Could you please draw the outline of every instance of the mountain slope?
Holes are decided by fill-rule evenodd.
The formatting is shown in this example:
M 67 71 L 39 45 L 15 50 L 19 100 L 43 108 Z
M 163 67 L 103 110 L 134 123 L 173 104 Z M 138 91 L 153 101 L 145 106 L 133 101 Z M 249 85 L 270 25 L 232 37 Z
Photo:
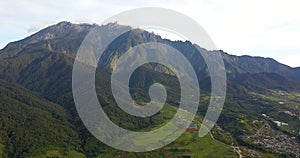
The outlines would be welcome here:
M 22 40 L 10 43 L 4 48 L 4 50 L 9 51 L 13 51 L 15 56 L 16 55 L 15 53 L 21 53 L 20 51 L 29 47 L 41 47 L 46 48 L 53 51 L 74 54 L 76 53 L 78 48 L 77 47 L 81 43 L 83 39 L 90 30 L 94 27 L 93 25 L 85 24 L 75 25 L 69 22 L 61 22 L 56 25 L 53 25 L 46 28 Z
M 108 33 L 113 33 L 112 28 L 122 29 L 129 27 L 116 24 L 111 24 L 100 26 L 85 24 L 72 24 L 68 22 L 62 22 L 44 29 L 25 39 L 8 44 L 4 49 L 0 50 L 0 79 L 4 80 L 0 86 L 3 90 L 0 109 L 3 109 L 3 114 L 10 114 L 18 120 L 9 120 L 8 116 L 0 115 L 7 123 L 11 122 L 14 125 L 2 131 L 6 141 L 7 153 L 13 154 L 13 150 L 18 150 L 17 156 L 26 156 L 41 150 L 51 150 L 53 146 L 72 149 L 77 148 L 90 157 L 101 155 L 132 157 L 139 156 L 114 150 L 104 145 L 93 137 L 85 128 L 78 117 L 74 104 L 71 88 L 73 64 L 77 50 L 85 36 L 92 28 L 99 27 Z M 228 142 L 229 138 L 233 139 L 234 145 L 257 150 L 258 152 L 275 154 L 278 149 L 268 150 L 263 146 L 258 146 L 244 138 L 260 129 L 263 123 L 254 124 L 255 120 L 261 120 L 265 123 L 273 125 L 271 119 L 262 117 L 263 112 L 275 121 L 285 121 L 289 123 L 288 127 L 281 127 L 271 126 L 275 133 L 286 133 L 290 139 L 297 136 L 299 121 L 296 116 L 300 116 L 299 109 L 300 102 L 294 98 L 300 90 L 299 84 L 300 78 L 300 69 L 287 66 L 268 58 L 244 56 L 235 56 L 219 51 L 223 57 L 228 77 L 228 94 L 224 109 L 218 123 L 219 131 L 214 133 L 220 136 L 219 141 Z M 151 42 L 160 42 L 171 46 L 179 50 L 191 63 L 196 71 L 203 94 L 199 109 L 199 113 L 202 117 L 206 112 L 209 99 L 210 79 L 206 64 L 196 48 L 198 46 L 188 41 L 172 41 L 163 39 L 159 36 L 140 29 L 134 29 L 122 35 L 110 44 L 100 61 L 96 78 L 96 83 L 98 98 L 102 102 L 106 112 L 115 123 L 125 128 L 133 130 L 142 130 L 148 126 L 152 127 L 170 119 L 166 113 L 162 112 L 150 118 L 139 118 L 130 116 L 117 107 L 111 93 L 110 84 L 111 69 L 118 58 L 130 48 L 142 43 Z M 175 107 L 178 103 L 178 81 L 170 70 L 158 64 L 145 64 L 134 73 L 130 81 L 132 97 L 138 102 L 149 102 L 148 89 L 150 84 L 158 81 L 167 85 L 169 98 L 167 103 Z M 279 100 L 275 100 L 278 89 L 287 93 L 286 100 L 289 104 L 283 106 L 278 104 Z M 41 148 L 27 148 L 21 145 L 15 146 L 29 141 L 34 147 L 42 139 L 46 140 L 45 146 Z M 8 139 L 9 129 L 17 132 L 19 128 L 30 133 L 18 133 L 18 139 Z M 162 156 L 167 157 L 178 152 L 181 143 Z M 26 118 L 37 131 L 21 126 Z M 35 135 L 42 135 L 33 141 L 23 138 L 27 134 L 29 138 Z M 11 111 L 6 103 L 11 103 L 16 112 Z M 294 111 L 294 116 L 283 113 L 287 111 Z M 216 51 L 207 51 L 201 48 L 204 53 L 216 53 Z M 43 136 L 48 132 L 55 133 L 48 136 Z M 62 129 L 66 132 L 56 133 Z M 49 126 L 49 130 L 41 130 Z M 152 156 L 165 149 L 155 152 Z M 43 126 L 35 127 L 43 123 Z M 41 117 L 41 120 L 34 120 Z M 24 114 L 19 117 L 19 113 Z M 59 142 L 55 137 L 59 137 Z M 249 154 L 246 150 L 244 154 Z
M 11 85 L 5 82 L 0 81 L 0 135 L 5 141 L 5 154 L 9 157 L 21 157 L 31 155 L 41 154 L 45 151 L 57 148 L 74 149 L 78 147 L 80 143 L 79 142 L 78 135 L 69 122 L 69 117 L 65 110 L 59 105 L 50 102 L 29 91 L 17 86 Z
M 82 24 L 78 25 L 65 22 L 60 23 L 49 27 L 23 40 L 11 43 L 0 51 L 0 61 L 3 66 L 0 69 L 0 78 L 9 82 L 18 83 L 25 87 L 38 92 L 43 92 L 48 98 L 58 93 L 62 94 L 71 90 L 69 87 L 61 93 L 61 90 L 51 89 L 51 87 L 63 87 L 55 84 L 62 84 L 62 81 L 67 81 L 64 83 L 70 83 L 70 73 L 76 52 L 85 36 L 95 25 Z M 205 62 L 193 44 L 189 42 L 173 41 L 163 39 L 159 36 L 138 29 L 127 32 L 111 43 L 109 47 L 104 53 L 99 63 L 99 67 L 105 67 L 109 69 L 113 67 L 115 61 L 128 49 L 142 43 L 149 42 L 160 42 L 171 46 L 183 53 L 192 64 L 200 81 L 205 80 L 209 75 Z M 236 56 L 230 55 L 220 50 L 221 55 L 223 56 L 228 78 L 233 80 L 245 74 L 268 73 L 275 73 L 284 77 L 290 80 L 296 80 L 300 81 L 300 69 L 288 67 L 272 59 L 267 58 L 244 56 Z M 126 27 L 116 24 L 110 24 L 99 27 L 104 30 L 109 30 L 114 27 Z M 163 71 L 161 73 L 170 73 L 158 66 L 152 69 Z M 202 53 L 214 53 L 214 51 L 210 52 L 202 49 Z M 61 75 L 65 73 L 67 75 Z M 48 90 L 48 92 L 43 91 Z
M 289 79 L 296 80 L 300 81 L 300 74 L 299 76 L 300 69 L 298 68 L 292 68 L 286 65 L 280 63 L 270 58 L 257 57 L 245 56 L 238 56 L 230 55 L 226 53 L 222 53 L 224 61 L 226 62 L 228 67 L 231 66 L 231 67 L 235 66 L 236 67 L 245 73 L 252 73 L 250 74 L 256 73 L 260 73 L 264 72 L 271 73 L 275 73 Z
M 276 89 L 286 91 L 294 91 L 299 92 L 300 88 L 300 82 L 288 79 L 282 76 L 275 73 L 269 73 L 261 72 L 263 73 L 252 74 L 248 76 L 241 81 L 239 82 L 241 83 L 247 88 L 248 88 L 251 90 L 257 90 L 272 89 Z

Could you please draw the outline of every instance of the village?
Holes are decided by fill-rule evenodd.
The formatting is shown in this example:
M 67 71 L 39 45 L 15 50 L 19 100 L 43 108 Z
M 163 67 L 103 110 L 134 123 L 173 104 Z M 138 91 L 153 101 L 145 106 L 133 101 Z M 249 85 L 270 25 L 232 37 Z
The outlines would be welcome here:
M 271 149 L 279 153 L 290 153 L 294 155 L 295 155 L 296 158 L 299 158 L 300 156 L 300 146 L 297 142 L 296 144 L 295 136 L 291 138 L 286 135 L 282 133 L 275 133 L 271 128 L 269 124 L 265 124 L 255 135 L 245 137 L 249 140 L 253 142 L 253 144 L 257 145 L 261 145 L 265 147 L 266 148 Z

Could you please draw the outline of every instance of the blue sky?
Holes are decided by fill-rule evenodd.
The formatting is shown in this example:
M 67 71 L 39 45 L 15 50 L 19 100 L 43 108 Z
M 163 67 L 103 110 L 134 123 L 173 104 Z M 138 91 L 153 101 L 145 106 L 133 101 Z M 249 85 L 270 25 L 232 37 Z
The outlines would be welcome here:
M 188 0 L 132 0 L 130 1 L 118 0 L 30 0 L 0 0 L 0 16 L 1 20 L 0 25 L 0 48 L 2 48 L 9 42 L 18 40 L 30 35 L 47 26 L 63 21 L 69 21 L 75 23 L 87 22 L 88 23 L 97 23 L 101 24 L 102 21 L 111 16 L 125 10 L 141 7 L 162 7 L 172 9 L 180 12 L 189 16 L 198 22 L 209 34 L 219 49 L 221 49 L 231 54 L 270 57 L 290 66 L 295 67 L 300 66 L 300 15 L 300 1 L 294 0 L 263 0 L 265 1 L 257 0 Z

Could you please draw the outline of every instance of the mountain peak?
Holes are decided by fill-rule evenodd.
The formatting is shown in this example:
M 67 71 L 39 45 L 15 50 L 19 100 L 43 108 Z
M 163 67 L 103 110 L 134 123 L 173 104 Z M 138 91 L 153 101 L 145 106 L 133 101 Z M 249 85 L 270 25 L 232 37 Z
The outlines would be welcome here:
M 74 33 L 78 33 L 84 31 L 90 30 L 93 26 L 94 25 L 86 24 L 74 24 L 70 22 L 64 21 L 59 23 L 48 27 L 40 31 L 32 36 L 32 37 L 36 38 L 38 36 L 37 38 L 39 38 L 42 40 L 46 40 L 50 38 L 51 39 L 56 38 L 60 38 L 66 36 L 67 34 Z
M 63 40 L 71 41 L 74 40 L 81 39 L 96 25 L 84 24 L 74 24 L 70 22 L 64 21 L 63 21 L 53 25 L 49 26 L 26 38 L 18 41 L 9 43 L 3 50 L 11 50 L 16 48 L 20 48 L 21 49 L 29 45 L 34 44 L 42 43 L 52 41 L 63 42 Z
M 59 25 L 61 26 L 68 25 L 73 25 L 71 22 L 67 21 L 62 21 L 56 24 L 56 25 L 60 26 Z

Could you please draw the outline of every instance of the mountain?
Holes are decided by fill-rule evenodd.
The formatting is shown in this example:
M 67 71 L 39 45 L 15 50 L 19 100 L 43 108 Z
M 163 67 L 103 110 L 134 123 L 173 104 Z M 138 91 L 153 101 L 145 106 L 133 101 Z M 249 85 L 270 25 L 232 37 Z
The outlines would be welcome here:
M 300 68 L 292 68 L 269 58 L 231 55 L 221 50 L 208 51 L 188 41 L 172 41 L 140 29 L 132 29 L 113 41 L 105 51 L 99 63 L 96 75 L 96 85 L 98 97 L 111 120 L 121 127 L 136 131 L 154 128 L 173 117 L 174 108 L 178 107 L 179 95 L 179 82 L 171 70 L 160 64 L 146 64 L 135 71 L 130 80 L 132 97 L 139 103 L 149 102 L 148 89 L 152 83 L 157 82 L 163 83 L 167 88 L 168 95 L 166 108 L 152 117 L 146 118 L 133 117 L 117 107 L 111 93 L 110 82 L 111 71 L 119 57 L 129 49 L 139 44 L 149 42 L 160 42 L 171 46 L 179 50 L 191 63 L 198 77 L 203 99 L 201 100 L 197 117 L 201 120 L 207 110 L 210 88 L 210 78 L 206 63 L 195 47 L 199 47 L 206 54 L 219 52 L 223 58 L 228 79 L 228 87 L 227 98 L 221 116 L 212 132 L 213 138 L 195 139 L 186 142 L 182 141 L 194 136 L 188 132 L 171 146 L 153 152 L 142 154 L 127 153 L 112 149 L 98 141 L 84 127 L 76 111 L 72 94 L 72 70 L 77 50 L 84 38 L 93 28 L 98 27 L 109 34 L 118 29 L 126 29 L 131 27 L 112 23 L 100 26 L 87 24 L 73 24 L 69 22 L 62 22 L 46 28 L 22 40 L 10 43 L 0 51 L 0 83 L 1 93 L 0 119 L 5 120 L 1 128 L 0 143 L 4 145 L 4 156 L 15 157 L 24 157 L 42 155 L 67 156 L 71 153 L 80 157 L 83 153 L 88 157 L 104 156 L 111 157 L 119 156 L 124 157 L 202 157 L 196 153 L 200 144 L 196 142 L 202 140 L 209 144 L 214 144 L 223 149 L 213 150 L 217 154 L 233 151 L 230 146 L 237 146 L 241 149 L 242 154 L 251 157 L 259 156 L 264 157 L 292 157 L 299 156 L 299 150 L 293 149 L 282 150 L 282 145 L 272 146 L 276 141 L 257 143 L 261 141 L 255 134 L 270 126 L 266 131 L 271 131 L 272 135 L 266 132 L 260 135 L 267 137 L 282 136 L 288 148 L 292 143 L 294 147 L 299 147 L 300 139 L 299 135 L 300 117 L 300 101 L 297 97 L 300 93 Z M 287 126 L 277 126 L 276 121 L 287 123 Z M 203 158 L 214 155 L 211 151 L 209 155 L 202 155 Z M 30 125 L 24 127 L 24 119 Z M 191 147 L 188 143 L 196 145 Z M 41 141 L 43 145 L 38 147 Z M 185 147 L 185 151 L 179 150 Z
M 77 47 L 81 43 L 83 39 L 86 35 L 93 27 L 93 25 L 84 24 L 76 25 L 72 24 L 69 22 L 62 22 L 55 25 L 51 26 L 44 29 L 35 34 L 24 39 L 16 42 L 9 43 L 4 49 L 5 50 L 10 51 L 12 50 L 16 52 L 26 48 L 27 47 L 32 47 L 39 48 L 37 47 L 48 49 L 53 51 L 65 53 L 68 52 L 68 54 L 76 54 L 78 48 Z
M 262 90 L 267 89 L 276 89 L 286 91 L 299 91 L 300 87 L 300 86 L 299 82 L 289 79 L 275 73 L 268 73 L 263 72 L 254 74 L 248 75 L 246 75 L 246 77 L 242 79 L 241 79 L 240 83 L 241 83 L 246 87 L 253 90 L 258 90 L 258 89 Z
M 229 70 L 231 69 L 228 67 L 236 67 L 240 72 L 253 74 L 256 73 L 275 73 L 289 79 L 295 80 L 299 81 L 300 79 L 299 72 L 300 74 L 300 69 L 298 68 L 292 68 L 286 65 L 280 63 L 270 58 L 257 57 L 245 56 L 238 56 L 230 55 L 226 53 L 223 53 L 223 58 Z
M 17 157 L 30 156 L 31 153 L 41 153 L 51 146 L 55 146 L 63 148 L 67 150 L 80 146 L 79 137 L 72 124 L 69 123 L 68 113 L 60 105 L 47 101 L 36 94 L 16 85 L 13 85 L 3 81 L 0 81 L 0 118 L 1 126 L 0 124 L 1 138 L 7 147 L 5 151 L 6 156 L 11 157 Z

